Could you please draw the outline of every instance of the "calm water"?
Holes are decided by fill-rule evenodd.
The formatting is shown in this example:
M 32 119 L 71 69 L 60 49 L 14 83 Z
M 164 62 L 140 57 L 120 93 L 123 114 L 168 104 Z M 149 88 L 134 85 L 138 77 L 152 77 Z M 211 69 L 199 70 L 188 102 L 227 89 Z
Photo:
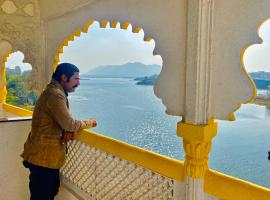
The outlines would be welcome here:
M 176 124 L 182 118 L 166 115 L 165 109 L 160 100 L 155 97 L 152 86 L 144 86 L 136 85 L 134 81 L 130 79 L 122 79 L 96 78 L 88 80 L 82 80 L 81 85 L 76 91 L 69 96 L 71 109 L 75 118 L 83 119 L 95 117 L 98 123 L 97 127 L 93 129 L 94 131 L 149 150 L 175 158 L 183 160 L 182 139 L 176 136 Z M 218 134 L 213 141 L 209 164 L 212 169 L 247 180 L 254 183 L 270 188 L 270 162 L 267 158 L 270 150 L 270 108 L 263 107 L 249 104 L 251 105 L 243 105 L 240 110 L 236 112 L 236 122 L 219 121 L 219 129 Z

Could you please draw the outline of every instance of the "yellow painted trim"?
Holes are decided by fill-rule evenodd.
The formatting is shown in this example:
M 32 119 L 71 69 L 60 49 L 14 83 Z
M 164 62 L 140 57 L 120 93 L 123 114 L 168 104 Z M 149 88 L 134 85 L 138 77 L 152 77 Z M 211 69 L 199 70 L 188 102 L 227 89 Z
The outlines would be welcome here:
M 3 110 L 7 112 L 11 113 L 15 115 L 23 117 L 26 116 L 32 116 L 32 111 L 31 111 L 18 107 L 5 103 L 3 103 L 2 106 Z
M 250 99 L 243 103 L 245 104 L 250 103 L 254 101 L 257 95 L 257 93 L 256 86 L 254 82 L 246 70 L 244 63 L 244 55 L 247 49 L 251 48 L 254 44 L 250 44 L 252 45 L 247 45 L 241 52 L 240 57 L 240 61 L 242 69 L 248 78 L 249 81 L 252 86 L 253 90 L 253 95 Z M 259 35 L 259 31 L 261 27 L 266 21 L 270 19 L 269 17 L 267 18 L 261 22 L 257 29 L 257 34 L 261 40 L 261 44 L 260 42 L 261 45 L 263 42 L 262 38 Z M 235 117 L 230 117 L 234 114 L 233 113 L 229 116 L 229 120 L 232 121 L 236 120 L 235 119 Z M 241 104 L 239 104 L 237 108 L 236 108 L 234 112 L 238 110 L 240 108 Z
M 246 75 L 252 87 L 253 91 L 253 95 L 250 99 L 242 103 L 245 104 L 250 103 L 254 101 L 257 95 L 257 93 L 256 86 L 254 82 L 248 73 L 245 67 L 244 62 L 244 55 L 247 49 L 253 46 L 253 44 L 249 45 L 248 45 L 241 51 L 240 56 L 240 64 L 243 71 Z M 234 121 L 235 119 L 234 112 L 240 109 L 241 105 L 242 104 L 238 104 L 236 109 L 229 115 L 229 121 Z M 268 20 L 270 19 L 269 17 L 267 18 L 261 22 L 257 29 L 257 34 L 260 38 L 262 41 L 260 44 L 262 44 L 263 41 L 261 37 L 259 35 L 259 30 L 264 23 Z
M 59 54 L 56 54 L 54 58 L 54 60 L 58 63 L 60 61 Z
M 6 85 L 6 67 L 5 67 L 7 59 L 12 52 L 11 49 L 9 50 L 7 50 L 5 54 L 3 56 L 1 66 L 1 71 L 0 73 L 2 81 L 2 87 L 0 89 L 0 103 L 5 103 L 6 101 L 7 90 Z
M 145 42 L 149 42 L 153 40 L 153 38 L 152 38 L 148 37 L 150 38 L 145 38 L 144 40 Z
M 122 29 L 126 30 L 130 24 L 129 22 L 126 22 L 121 25 L 121 29 Z
M 252 102 L 256 97 L 257 93 L 256 86 L 254 82 L 246 70 L 246 68 L 245 68 L 243 59 L 245 51 L 250 47 L 251 47 L 251 45 L 243 49 L 240 55 L 240 58 L 241 66 L 244 72 L 248 78 L 248 81 L 249 79 L 251 86 L 252 84 L 253 91 L 253 95 L 250 99 L 243 103 L 246 104 Z M 238 110 L 241 106 L 240 104 L 239 107 L 237 108 Z
M 134 33 L 138 33 L 143 29 L 141 27 L 137 27 L 133 30 Z
M 209 123 L 206 125 L 195 125 L 182 122 L 178 123 L 177 126 L 177 135 L 187 140 L 196 142 L 197 141 L 210 141 L 217 133 L 217 123 L 213 120 L 209 120 Z
M 63 46 L 60 46 L 58 49 L 58 54 L 64 53 L 63 52 Z
M 229 116 L 229 121 L 235 121 L 236 118 L 235 117 L 234 113 L 231 113 Z
M 65 38 L 63 41 L 63 45 L 62 43 L 63 46 L 68 46 L 69 38 Z
M 177 125 L 177 135 L 183 138 L 183 145 L 185 152 L 184 170 L 186 175 L 194 179 L 199 179 L 204 177 L 205 173 L 208 168 L 208 155 L 211 149 L 211 143 L 212 139 L 216 136 L 217 132 L 217 123 L 213 119 L 209 119 L 207 125 L 196 125 L 180 122 Z
M 110 22 L 106 19 L 102 20 L 102 22 L 100 24 L 100 28 L 106 28 L 108 23 Z
M 184 181 L 184 166 L 182 161 L 181 161 L 164 156 L 146 150 L 111 138 L 98 134 L 92 131 L 83 130 L 75 135 L 75 139 L 94 147 L 100 149 L 113 155 L 129 161 L 144 167 L 162 175 L 182 182 Z
M 119 23 L 120 25 L 119 21 L 115 21 L 111 23 L 111 28 L 116 28 Z
M 79 37 L 81 34 L 82 30 L 78 28 L 75 32 L 75 36 Z
M 204 186 L 204 191 L 210 194 L 219 198 L 219 199 L 230 200 L 252 200 L 265 200 L 270 199 L 270 189 L 265 188 L 230 176 L 217 172 L 213 170 L 208 170 L 205 175 Z
M 247 45 L 241 52 L 240 57 L 240 61 L 241 67 L 244 72 L 248 78 L 249 81 L 252 86 L 253 90 L 253 95 L 250 99 L 243 103 L 245 104 L 250 103 L 254 101 L 257 95 L 257 93 L 256 86 L 254 82 L 248 73 L 245 67 L 244 62 L 244 55 L 247 49 L 253 46 L 255 44 L 250 44 L 252 45 Z M 270 19 L 269 17 L 267 18 L 261 22 L 257 29 L 257 34 L 261 40 L 261 44 L 260 42 L 261 45 L 263 42 L 262 38 L 259 35 L 259 31 L 261 27 L 266 21 Z M 240 109 L 241 105 L 242 104 L 238 104 L 238 105 L 234 112 L 230 114 L 229 119 L 229 121 L 234 121 L 235 119 L 234 115 L 233 113 L 239 109 Z
M 256 97 L 257 93 L 256 88 L 256 86 L 252 79 L 249 75 L 245 68 L 243 59 L 245 52 L 248 48 L 252 46 L 253 45 L 250 45 L 248 46 L 241 51 L 240 58 L 240 64 L 242 69 L 246 75 L 252 87 L 253 91 L 253 95 L 250 99 L 245 102 L 242 103 L 244 104 L 251 103 Z M 235 121 L 235 117 L 234 112 L 235 112 L 240 109 L 241 105 L 242 104 L 238 104 L 236 107 L 236 108 L 229 116 L 229 121 Z
M 91 146 L 109 153 L 118 157 L 129 161 L 146 168 L 165 176 L 182 182 L 184 181 L 184 173 L 183 162 L 163 156 L 123 142 L 98 134 L 92 131 L 83 130 L 75 135 L 75 139 L 76 139 Z M 207 170 L 204 178 L 204 191 L 208 193 L 221 199 L 230 200 L 251 199 L 255 200 L 268 199 L 270 196 L 270 190 L 266 188 L 226 175 L 212 170 Z
M 89 28 L 95 21 L 96 20 L 89 20 L 84 26 L 82 30 L 82 32 L 87 33 Z
M 69 41 L 74 41 L 75 36 L 75 32 L 74 34 L 72 33 L 69 38 Z
M 53 63 L 53 71 L 55 71 L 57 67 L 58 64 L 55 60 L 55 63 Z
M 162 175 L 182 182 L 184 181 L 184 168 L 183 162 L 178 160 L 174 159 L 155 153 L 146 150 L 142 148 L 138 147 L 119 141 L 115 139 L 104 136 L 88 130 L 83 130 L 75 134 L 75 139 L 94 147 L 109 153 L 113 155 L 117 156 L 122 159 L 127 160 L 134 163 L 138 165 L 146 168 Z M 18 116 L 32 116 L 32 112 L 28 110 L 21 108 L 8 104 L 2 104 L 4 110 Z

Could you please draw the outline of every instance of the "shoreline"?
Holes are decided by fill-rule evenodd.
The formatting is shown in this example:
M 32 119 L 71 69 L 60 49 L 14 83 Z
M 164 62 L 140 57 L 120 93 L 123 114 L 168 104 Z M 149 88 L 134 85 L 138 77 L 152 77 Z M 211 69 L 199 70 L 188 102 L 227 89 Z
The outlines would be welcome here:
M 265 96 L 260 96 L 262 95 L 258 96 L 257 96 L 254 101 L 251 102 L 251 104 L 254 104 L 262 106 L 270 107 L 270 98 Z

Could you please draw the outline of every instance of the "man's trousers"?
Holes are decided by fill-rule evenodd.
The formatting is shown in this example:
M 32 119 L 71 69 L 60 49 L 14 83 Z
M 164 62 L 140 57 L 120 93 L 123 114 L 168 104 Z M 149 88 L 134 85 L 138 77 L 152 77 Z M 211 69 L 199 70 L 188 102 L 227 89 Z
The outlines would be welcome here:
M 30 170 L 29 181 L 29 187 L 31 195 L 30 200 L 54 200 L 54 198 L 58 192 L 60 184 L 59 171 L 59 169 L 52 169 L 34 165 L 26 161 L 23 161 L 23 165 Z

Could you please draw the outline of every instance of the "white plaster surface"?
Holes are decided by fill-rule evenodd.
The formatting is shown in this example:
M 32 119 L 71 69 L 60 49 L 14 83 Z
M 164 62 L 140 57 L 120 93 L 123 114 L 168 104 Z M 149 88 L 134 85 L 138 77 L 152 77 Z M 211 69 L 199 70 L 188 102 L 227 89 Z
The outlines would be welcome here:
M 23 149 L 23 145 L 29 132 L 30 128 L 31 121 L 26 121 L 22 122 L 0 122 L 0 134 L 1 138 L 0 143 L 0 188 L 0 199 L 7 200 L 25 200 L 29 199 L 28 186 L 28 171 L 23 167 L 22 162 L 20 155 Z
M 8 50 L 12 50 L 10 49 L 12 48 L 9 42 L 4 40 L 1 40 L 1 37 L 0 40 L 0 90 L 3 86 L 3 80 L 4 76 L 3 78 L 1 72 L 3 69 L 1 69 L 5 66 L 2 65 L 4 55 L 5 55 Z
M 30 130 L 31 121 L 23 121 L 19 122 L 0 122 L 0 138 L 1 136 L 0 145 L 0 193 L 0 200 L 29 200 L 29 191 L 28 187 L 29 179 L 29 170 L 24 168 L 22 164 L 22 159 L 20 156 L 23 150 L 23 145 L 27 137 Z M 78 200 L 75 196 L 65 188 L 61 187 L 58 195 L 56 199 L 59 200 Z
M 182 182 L 176 181 L 175 179 L 174 184 L 174 189 L 173 200 L 185 200 L 185 193 L 186 195 L 185 188 L 185 184 Z
M 65 187 L 60 187 L 60 189 L 58 195 L 56 196 L 56 200 L 82 200 L 82 197 L 81 199 L 76 196 L 72 193 Z
M 100 21 L 107 18 L 110 22 L 117 20 L 121 22 L 130 22 L 133 27 L 139 26 L 143 28 L 146 37 L 153 37 L 156 43 L 156 47 L 154 53 L 161 55 L 163 59 L 163 67 L 160 75 L 156 83 L 155 90 L 156 95 L 161 98 L 167 109 L 167 113 L 175 115 L 185 115 L 185 112 L 191 108 L 196 106 L 196 102 L 185 102 L 189 99 L 186 95 L 195 94 L 184 92 L 191 90 L 197 90 L 198 94 L 202 92 L 200 88 L 195 88 L 190 81 L 186 88 L 186 70 L 187 18 L 187 1 L 181 0 L 174 0 L 165 2 L 162 0 L 149 0 L 145 1 L 135 0 L 112 0 L 108 1 L 100 0 L 78 0 L 74 1 L 70 0 L 66 1 L 61 0 L 53 1 L 41 0 L 41 17 L 46 28 L 45 47 L 45 66 L 52 66 L 55 54 L 62 41 L 78 28 L 83 28 L 84 24 L 90 19 L 94 19 Z M 251 0 L 238 0 L 218 1 L 212 0 L 215 5 L 212 10 L 208 10 L 213 14 L 213 34 L 211 34 L 211 51 L 207 52 L 207 49 L 200 50 L 199 54 L 204 54 L 210 58 L 209 63 L 206 63 L 210 71 L 205 73 L 210 74 L 212 78 L 209 84 L 209 95 L 205 97 L 206 110 L 207 118 L 213 117 L 219 119 L 228 119 L 230 114 L 237 108 L 239 104 L 243 103 L 250 99 L 253 95 L 253 90 L 247 77 L 240 65 L 240 53 L 247 45 L 255 42 L 259 39 L 256 35 L 256 29 L 262 20 L 266 18 L 269 14 L 270 5 L 268 0 L 255 1 Z M 45 68 L 48 82 L 51 73 L 53 68 Z M 202 22 L 207 23 L 208 18 L 204 18 Z M 200 59 L 190 57 L 187 59 Z M 200 32 L 196 37 L 201 37 Z M 201 81 L 195 79 L 194 82 Z
M 184 65 L 185 67 L 186 23 L 186 1 L 182 0 L 173 0 L 164 2 L 164 0 L 149 0 L 145 1 L 137 0 L 132 0 L 88 1 L 82 0 L 70 1 L 49 1 L 41 0 L 41 8 L 42 18 L 46 27 L 46 36 L 45 40 L 46 44 L 46 62 L 45 66 L 52 66 L 55 55 L 62 41 L 79 28 L 83 28 L 89 19 L 94 19 L 100 22 L 104 19 L 108 19 L 110 22 L 117 21 L 121 23 L 130 22 L 133 28 L 141 26 L 145 34 L 145 38 L 150 37 L 154 38 L 155 42 L 155 47 L 154 54 L 160 54 L 163 60 L 163 67 L 161 77 L 169 77 L 170 79 L 158 84 L 160 89 L 165 92 L 168 97 L 163 99 L 170 113 L 182 110 L 182 105 L 178 100 L 184 96 L 184 85 L 180 83 L 184 82 L 185 72 Z M 48 68 L 46 73 L 48 81 L 53 68 Z M 163 98 L 164 93 L 161 94 Z

